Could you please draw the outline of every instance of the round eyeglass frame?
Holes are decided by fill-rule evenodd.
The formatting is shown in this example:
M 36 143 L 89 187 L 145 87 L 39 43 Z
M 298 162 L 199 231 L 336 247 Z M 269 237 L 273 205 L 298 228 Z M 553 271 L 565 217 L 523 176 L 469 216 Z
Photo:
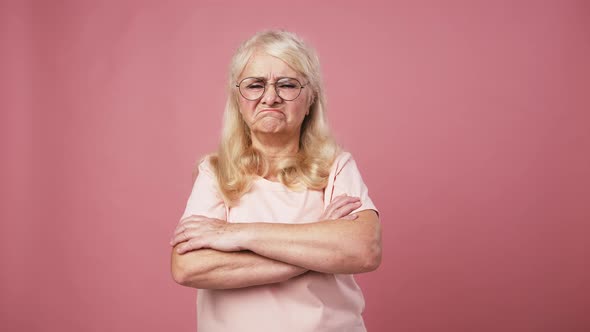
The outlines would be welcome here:
M 285 101 L 292 101 L 299 97 L 303 88 L 304 88 L 310 83 L 308 82 L 305 84 L 301 84 L 301 83 L 298 79 L 290 77 L 282 77 L 273 83 L 268 83 L 267 81 L 260 79 L 256 77 L 247 77 L 243 79 L 237 84 L 234 86 L 238 87 L 238 90 L 241 96 L 247 100 L 253 101 L 258 100 L 263 97 L 266 92 L 266 89 L 268 85 L 273 85 L 275 89 L 275 93 L 282 99 Z M 262 93 L 259 98 L 251 99 L 245 97 L 240 88 L 240 86 L 246 79 L 258 79 L 264 81 L 264 87 Z M 281 80 L 282 79 L 286 79 L 284 78 L 292 79 L 298 82 L 300 86 L 298 95 L 297 96 L 291 99 L 286 99 L 282 97 L 276 87 L 276 82 Z

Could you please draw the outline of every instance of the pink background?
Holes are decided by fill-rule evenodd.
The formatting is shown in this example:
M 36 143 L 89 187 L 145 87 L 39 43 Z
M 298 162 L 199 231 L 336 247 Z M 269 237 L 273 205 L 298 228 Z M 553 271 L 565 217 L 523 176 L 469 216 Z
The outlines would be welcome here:
M 1 188 L 1 263 L 0 331 L 195 331 L 195 290 L 176 285 L 169 274 L 169 237 L 185 206 L 191 186 L 192 165 L 201 155 L 215 149 L 219 136 L 229 58 L 240 42 L 262 28 L 277 27 L 297 32 L 319 51 L 326 82 L 331 123 L 340 142 L 354 155 L 383 220 L 383 262 L 379 270 L 357 277 L 367 300 L 365 320 L 370 331 L 590 331 L 590 244 L 590 7 L 586 1 L 391 1 L 381 5 L 367 0 L 355 5 L 273 1 L 200 2 L 178 1 L 2 1 L 0 5 Z

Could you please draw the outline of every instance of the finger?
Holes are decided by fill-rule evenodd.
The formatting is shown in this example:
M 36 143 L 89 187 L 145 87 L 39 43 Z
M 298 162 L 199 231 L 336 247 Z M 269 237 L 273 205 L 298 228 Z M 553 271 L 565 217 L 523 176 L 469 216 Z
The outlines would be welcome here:
M 347 196 L 343 198 L 336 202 L 335 201 L 335 205 L 336 209 L 341 207 L 347 204 L 353 203 L 361 200 L 359 199 L 361 198 L 351 196 Z
M 347 199 L 345 204 L 356 203 L 356 202 L 360 202 L 360 198 L 358 197 L 349 196 L 348 199 Z
M 197 232 L 188 229 L 183 232 L 176 235 L 171 239 L 171 245 L 174 246 L 179 243 L 188 241 L 193 238 L 197 236 Z
M 345 213 L 339 212 L 342 209 L 348 205 L 360 202 L 360 199 L 355 197 L 347 197 L 337 202 L 335 202 L 330 212 L 331 217 L 336 219 L 345 215 L 349 214 L 351 210 Z
M 326 210 L 326 215 L 330 216 L 331 215 L 333 214 L 335 210 L 339 208 L 343 205 L 346 204 L 346 201 L 351 198 L 345 194 L 344 194 L 337 196 L 329 205 Z
M 341 200 L 345 194 L 341 194 L 341 195 L 335 197 L 328 205 L 325 210 L 323 214 L 327 218 L 330 216 L 335 208 L 335 204 Z
M 192 215 L 190 215 L 186 217 L 179 220 L 178 224 L 181 224 L 193 218 L 194 216 Z
M 198 226 L 197 224 L 193 223 L 188 223 L 187 221 L 187 223 L 180 225 L 177 227 L 174 233 L 174 236 L 176 236 L 190 229 L 197 228 Z
M 356 214 L 350 214 L 341 218 L 338 219 L 347 220 L 354 220 L 358 218 L 358 215 Z
M 201 224 L 202 226 L 202 220 L 200 221 L 189 220 L 182 224 L 179 224 L 176 228 L 174 232 L 174 236 L 175 235 L 182 233 L 185 229 L 186 230 L 190 228 L 198 228 Z
M 178 225 L 174 231 L 173 236 L 173 237 L 176 236 L 181 233 L 188 228 L 185 226 L 187 225 L 181 224 L 179 225 Z
M 177 248 L 177 252 L 180 254 L 186 253 L 186 252 L 199 249 L 203 247 L 202 243 L 199 239 L 195 238 L 194 238 L 189 241 L 188 241 L 181 245 Z
M 193 239 L 189 239 L 188 241 L 180 240 L 182 241 L 175 241 L 173 245 L 174 246 L 178 245 L 177 250 L 177 252 L 182 253 L 188 251 L 189 251 L 189 247 L 188 243 Z
M 359 200 L 355 202 L 347 203 L 335 211 L 334 212 L 334 216 L 337 220 L 338 219 L 345 216 L 349 214 L 353 211 L 359 208 L 362 204 Z

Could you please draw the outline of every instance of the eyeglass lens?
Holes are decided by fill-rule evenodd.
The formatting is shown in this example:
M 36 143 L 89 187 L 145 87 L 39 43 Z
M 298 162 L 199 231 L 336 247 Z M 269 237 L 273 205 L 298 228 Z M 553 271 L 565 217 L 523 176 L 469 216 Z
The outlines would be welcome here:
M 257 78 L 246 78 L 240 82 L 239 87 L 240 92 L 244 98 L 251 100 L 255 100 L 259 98 L 264 94 L 266 87 L 266 83 L 264 80 Z M 301 85 L 298 80 L 291 78 L 282 78 L 274 83 L 275 89 L 280 98 L 289 101 L 298 97 L 301 91 Z

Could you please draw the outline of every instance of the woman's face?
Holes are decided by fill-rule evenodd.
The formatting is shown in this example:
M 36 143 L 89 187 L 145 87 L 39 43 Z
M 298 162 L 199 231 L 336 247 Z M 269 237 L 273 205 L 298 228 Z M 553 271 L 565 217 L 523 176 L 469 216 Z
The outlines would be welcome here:
M 301 125 L 309 109 L 309 105 L 307 104 L 309 88 L 302 89 L 301 94 L 295 99 L 291 101 L 284 100 L 279 97 L 273 85 L 268 85 L 268 83 L 274 83 L 278 78 L 285 77 L 295 78 L 302 84 L 308 83 L 283 61 L 277 58 L 266 54 L 258 53 L 253 56 L 248 63 L 238 79 L 238 83 L 243 79 L 249 77 L 263 77 L 267 82 L 267 86 L 262 97 L 256 100 L 248 100 L 238 93 L 240 113 L 253 134 L 261 133 L 270 134 L 292 135 L 298 137 Z

